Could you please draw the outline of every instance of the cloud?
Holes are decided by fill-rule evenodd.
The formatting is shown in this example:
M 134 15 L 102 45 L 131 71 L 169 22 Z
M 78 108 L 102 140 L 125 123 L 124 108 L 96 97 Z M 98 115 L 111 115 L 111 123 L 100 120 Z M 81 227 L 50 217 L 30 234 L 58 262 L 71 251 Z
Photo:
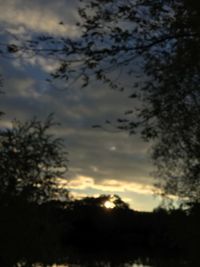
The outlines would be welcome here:
M 44 33 L 48 33 L 56 35 L 65 35 L 73 37 L 77 35 L 77 29 L 74 24 L 74 21 L 77 16 L 75 9 L 76 1 L 65 0 L 57 1 L 42 1 L 34 0 L 36 1 L 14 0 L 6 1 L 0 0 L 1 7 L 0 14 L 0 21 L 7 24 L 7 31 L 13 33 L 19 33 L 23 34 L 31 31 L 36 32 Z M 59 24 L 60 21 L 64 21 L 64 25 Z
M 94 178 L 90 177 L 82 176 L 78 176 L 73 179 L 67 182 L 67 187 L 70 189 L 74 190 L 79 190 L 94 189 L 100 191 L 109 193 L 113 193 L 126 192 L 126 191 L 131 192 L 148 195 L 153 193 L 155 191 L 155 187 L 151 186 L 152 185 L 147 185 L 134 182 L 126 181 L 120 181 L 112 179 L 106 179 L 102 181 L 96 182 Z M 63 182 L 66 183 L 65 179 Z

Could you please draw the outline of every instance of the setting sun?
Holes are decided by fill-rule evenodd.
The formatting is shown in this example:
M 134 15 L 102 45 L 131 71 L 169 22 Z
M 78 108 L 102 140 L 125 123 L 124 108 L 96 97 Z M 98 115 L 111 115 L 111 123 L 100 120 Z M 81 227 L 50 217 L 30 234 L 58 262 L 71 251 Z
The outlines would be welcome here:
M 104 204 L 104 207 L 108 209 L 112 209 L 116 206 L 115 205 L 114 203 L 110 201 L 106 201 Z

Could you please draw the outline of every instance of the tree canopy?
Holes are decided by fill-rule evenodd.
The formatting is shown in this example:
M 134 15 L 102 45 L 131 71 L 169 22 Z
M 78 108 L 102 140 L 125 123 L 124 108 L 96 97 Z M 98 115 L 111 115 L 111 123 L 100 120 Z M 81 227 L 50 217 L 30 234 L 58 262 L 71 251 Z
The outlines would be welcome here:
M 58 187 L 57 178 L 62 176 L 66 171 L 67 165 L 66 153 L 63 148 L 63 144 L 62 140 L 56 138 L 48 133 L 49 128 L 54 125 L 54 123 L 51 116 L 43 123 L 36 119 L 23 123 L 16 120 L 13 123 L 13 128 L 1 129 L 0 134 L 0 198 L 2 202 L 9 203 L 9 201 L 19 197 L 27 201 L 34 201 L 40 203 L 58 197 L 61 189 Z
M 105 204 L 106 202 L 110 202 L 114 205 L 113 206 L 112 208 L 124 210 L 129 209 L 129 205 L 125 202 L 117 195 L 101 195 L 97 197 L 86 197 L 81 199 L 75 200 L 72 201 L 71 206 L 72 207 L 74 208 L 81 207 L 101 208 L 105 208 Z
M 124 117 L 119 119 L 116 127 L 132 134 L 138 129 L 146 140 L 154 140 L 154 145 L 152 155 L 156 166 L 159 185 L 166 193 L 179 195 L 184 198 L 190 198 L 194 200 L 199 200 L 200 192 L 200 141 L 199 137 L 200 131 L 199 123 L 200 99 L 199 87 L 200 83 L 200 48 L 199 44 L 200 36 L 200 5 L 197 1 L 179 0 L 144 1 L 136 0 L 115 1 L 111 0 L 89 0 L 80 2 L 79 14 L 82 20 L 76 26 L 80 28 L 81 36 L 73 39 L 48 36 L 41 36 L 24 44 L 10 44 L 6 47 L 9 53 L 30 53 L 34 52 L 55 57 L 60 61 L 59 67 L 52 75 L 52 79 L 63 79 L 70 86 L 70 80 L 82 79 L 82 87 L 86 86 L 94 78 L 108 84 L 113 89 L 125 90 L 123 79 L 114 79 L 116 72 L 128 74 L 131 82 L 132 93 L 129 97 L 139 99 L 141 103 L 138 108 L 131 111 L 125 112 Z

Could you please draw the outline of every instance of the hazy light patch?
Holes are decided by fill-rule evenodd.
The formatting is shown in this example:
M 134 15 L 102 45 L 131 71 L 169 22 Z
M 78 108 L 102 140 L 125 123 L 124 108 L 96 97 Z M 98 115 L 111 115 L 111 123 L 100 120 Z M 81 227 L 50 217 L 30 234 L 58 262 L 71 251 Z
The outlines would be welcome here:
M 98 172 L 99 171 L 98 167 L 94 166 L 92 166 L 90 167 L 93 172 Z
M 111 151 L 116 151 L 117 147 L 116 149 L 116 146 L 112 146 L 108 149 Z

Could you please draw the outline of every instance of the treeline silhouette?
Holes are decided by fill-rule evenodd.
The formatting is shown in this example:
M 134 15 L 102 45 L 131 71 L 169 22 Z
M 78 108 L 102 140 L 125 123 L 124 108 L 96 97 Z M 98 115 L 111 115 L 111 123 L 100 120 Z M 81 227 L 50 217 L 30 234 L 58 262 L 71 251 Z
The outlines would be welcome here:
M 105 195 L 96 198 L 89 197 L 81 200 L 68 200 L 67 202 L 55 201 L 51 201 L 40 204 L 32 202 L 26 202 L 17 196 L 9 206 L 1 206 L 0 211 L 1 216 L 0 225 L 0 248 L 1 252 L 0 261 L 2 265 L 9 261 L 13 264 L 25 258 L 34 261 L 41 261 L 45 259 L 49 261 L 65 257 L 67 249 L 72 248 L 93 252 L 94 254 L 98 251 L 112 253 L 118 251 L 122 256 L 124 252 L 129 252 L 133 255 L 138 255 L 147 253 L 147 255 L 169 255 L 173 257 L 189 257 L 198 256 L 198 251 L 200 236 L 199 230 L 200 216 L 200 205 L 194 205 L 188 210 L 182 210 L 180 209 L 168 211 L 160 208 L 152 212 L 140 212 L 129 209 L 126 205 L 119 205 L 112 209 L 107 209 L 100 204 L 111 196 Z

